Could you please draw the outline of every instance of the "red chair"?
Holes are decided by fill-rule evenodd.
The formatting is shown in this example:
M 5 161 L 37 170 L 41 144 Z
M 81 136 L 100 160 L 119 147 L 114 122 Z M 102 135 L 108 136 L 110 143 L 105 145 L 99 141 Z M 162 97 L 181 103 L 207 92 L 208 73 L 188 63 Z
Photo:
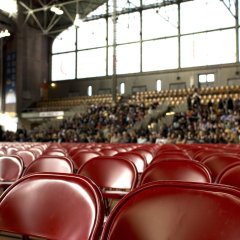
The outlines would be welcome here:
M 211 156 L 219 154 L 220 155 L 224 154 L 223 150 L 222 149 L 222 148 L 218 149 L 202 149 L 196 152 L 194 156 L 194 159 L 198 161 L 203 161 L 207 158 Z
M 105 149 L 101 149 L 100 152 L 100 154 L 101 152 L 103 156 L 113 156 L 119 153 L 117 152 L 119 151 L 113 150 L 115 149 L 111 149 L 103 148 Z
M 36 158 L 40 157 L 43 153 L 43 150 L 39 149 L 40 148 L 32 147 L 34 148 L 29 148 L 28 151 L 30 151 L 35 155 L 35 159 Z
M 139 154 L 135 152 L 122 152 L 117 154 L 113 157 L 119 157 L 126 160 L 130 161 L 134 163 L 137 169 L 138 173 L 142 173 L 146 167 L 147 166 L 147 162 L 145 158 Z
M 143 157 L 144 157 L 148 165 L 149 164 L 150 164 L 153 158 L 153 154 L 148 150 L 144 149 L 135 149 L 129 152 L 133 153 L 131 152 L 136 153 L 137 153 L 141 155 Z
M 46 156 L 66 156 L 66 153 L 62 151 L 49 149 L 49 150 L 44 151 L 42 155 L 43 157 L 43 155 Z
M 193 160 L 190 157 L 183 153 L 161 153 L 157 155 L 153 158 L 153 159 L 151 163 L 152 164 L 159 161 L 168 160 Z
M 16 151 L 19 151 L 19 148 L 13 147 L 8 147 L 6 151 L 7 155 L 14 155 L 18 152 Z
M 24 164 L 21 158 L 17 156 L 0 156 L 0 181 L 14 182 L 15 181 L 21 177 L 24 166 Z
M 137 170 L 135 166 L 132 162 L 122 159 L 111 157 L 107 157 L 101 156 L 103 157 L 97 157 L 92 159 L 88 161 L 78 170 L 77 174 L 84 176 L 89 178 L 97 184 L 102 190 L 103 195 L 105 199 L 119 199 L 126 195 L 130 191 L 135 188 L 138 180 Z M 111 203 L 107 202 L 106 211 L 110 212 L 110 207 Z
M 212 184 L 179 182 L 160 181 L 147 184 L 137 188 L 120 201 L 110 214 L 105 224 L 101 239 L 102 240 L 128 239 L 141 240 L 169 239 L 174 240 L 224 240 L 228 239 L 235 240 L 239 240 L 240 232 L 240 191 L 234 188 Z
M 83 164 L 91 159 L 102 155 L 101 153 L 96 151 L 90 150 L 86 151 L 84 151 L 76 152 L 72 157 L 72 159 L 75 164 L 77 169 L 79 169 Z
M 218 154 L 209 157 L 202 161 L 203 164 L 211 171 L 211 175 L 214 181 L 219 174 L 227 167 L 232 164 L 238 162 L 240 162 L 240 157 L 232 155 Z
M 220 173 L 216 178 L 216 183 L 228 185 L 233 186 L 240 188 L 240 162 L 236 162 L 228 166 L 221 172 Z
M 41 157 L 40 157 L 31 163 L 24 171 L 24 176 L 33 173 L 53 172 L 60 173 L 73 173 L 74 171 L 74 167 L 73 162 L 69 159 L 65 157 L 57 157 L 49 156 L 43 157 L 45 156 Z
M 163 160 L 152 164 L 147 167 L 141 176 L 140 185 L 150 182 L 161 180 L 173 180 L 191 182 L 199 182 L 208 183 L 212 182 L 211 177 L 211 176 L 208 170 L 204 165 L 200 163 L 195 161 L 185 160 Z
M 64 240 L 68 239 L 91 240 L 98 240 L 102 229 L 104 210 L 101 193 L 94 183 L 86 178 L 70 174 L 33 174 L 22 178 L 6 190 L 0 198 L 0 231 L 14 233 L 26 236 L 30 236 L 39 238 Z
M 31 151 L 25 150 L 19 150 L 16 154 L 16 155 L 21 157 L 24 163 L 24 167 L 28 167 L 29 164 L 36 159 L 35 155 Z
M 23 163 L 22 159 L 17 156 L 0 156 L 0 196 L 5 189 L 11 185 L 22 176 L 23 171 L 24 167 L 24 163 Z

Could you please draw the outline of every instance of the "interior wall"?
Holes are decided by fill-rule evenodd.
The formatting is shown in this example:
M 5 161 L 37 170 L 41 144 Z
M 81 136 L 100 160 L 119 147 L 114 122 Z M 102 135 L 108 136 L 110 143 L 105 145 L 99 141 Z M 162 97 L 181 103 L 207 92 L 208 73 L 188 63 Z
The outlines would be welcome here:
M 141 86 L 146 86 L 147 91 L 152 91 L 156 90 L 156 80 L 162 80 L 162 89 L 165 90 L 170 88 L 170 84 L 185 83 L 186 87 L 198 86 L 198 74 L 213 73 L 215 74 L 215 80 L 214 85 L 217 86 L 226 85 L 229 79 L 239 79 L 240 65 L 238 64 L 226 64 L 228 65 L 215 66 L 199 67 L 186 69 L 155 72 L 150 73 L 134 74 L 122 75 L 117 77 L 118 86 L 119 88 L 120 83 L 124 82 L 126 87 L 126 94 L 131 95 L 134 87 Z M 97 78 L 85 79 L 62 81 L 56 82 L 56 88 L 49 88 L 49 98 L 61 98 L 69 96 L 87 96 L 87 89 L 90 84 L 93 88 L 93 96 L 103 92 L 102 90 L 112 90 L 112 81 L 111 77 L 105 77 L 103 78 Z M 116 90 L 119 92 L 119 89 Z

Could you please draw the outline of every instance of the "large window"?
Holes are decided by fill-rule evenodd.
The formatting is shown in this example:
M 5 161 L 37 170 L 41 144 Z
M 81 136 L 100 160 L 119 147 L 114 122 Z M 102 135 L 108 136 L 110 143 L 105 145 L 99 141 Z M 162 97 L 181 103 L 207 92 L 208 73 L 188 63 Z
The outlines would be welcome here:
M 78 59 L 77 64 L 78 62 L 77 69 L 77 78 L 82 78 L 100 76 L 104 76 L 106 73 L 106 55 L 105 48 L 98 48 L 100 49 L 95 49 L 84 51 L 79 51 L 77 57 Z
M 237 42 L 236 29 L 240 29 L 235 16 L 236 12 L 235 3 L 240 0 L 205 0 L 183 1 L 177 4 L 171 1 L 153 0 L 125 0 L 117 1 L 116 38 L 116 46 L 114 46 L 113 9 L 113 0 L 108 0 L 107 2 L 95 10 L 86 17 L 79 28 L 71 27 L 60 34 L 55 38 L 52 47 L 52 81 L 109 76 L 113 75 L 113 66 L 116 66 L 116 74 L 124 74 L 154 71 L 220 64 L 225 64 L 238 62 L 237 46 L 240 42 Z M 113 49 L 116 49 L 116 55 L 113 57 Z
M 121 45 L 117 47 L 117 55 L 116 59 L 117 69 L 117 74 L 134 73 L 139 72 L 140 70 L 140 51 L 139 53 L 140 44 L 138 43 L 134 44 Z
M 183 34 L 203 31 L 216 29 L 220 28 L 233 27 L 235 23 L 235 19 L 231 13 L 221 0 L 195 0 L 187 2 L 181 4 L 181 33 Z
M 126 43 L 130 42 L 139 41 L 140 39 L 140 15 L 137 11 L 136 13 L 126 14 L 121 15 L 118 17 L 117 24 L 117 43 Z
M 75 79 L 75 55 L 76 57 L 75 53 L 66 53 L 62 54 L 52 55 L 52 79 L 53 81 L 58 80 L 62 80 Z
M 56 37 L 53 43 L 52 48 L 52 53 L 59 53 L 64 52 L 75 51 L 76 45 L 76 29 L 75 27 L 71 27 L 64 31 Z
M 205 65 L 219 64 L 226 63 L 230 63 L 235 62 L 236 55 L 235 34 L 235 30 L 231 29 L 231 30 L 218 31 L 202 33 L 198 34 L 183 36 L 181 40 L 181 59 L 182 67 L 198 66 Z
M 106 20 L 104 19 L 100 19 L 98 20 L 83 22 L 82 24 L 78 29 L 78 39 L 77 46 L 78 44 L 78 49 L 86 49 L 90 48 L 106 46 Z
M 166 7 L 150 9 L 143 11 L 143 30 L 142 32 L 143 40 L 163 37 L 177 35 L 178 33 L 178 20 L 177 5 L 172 5 L 170 6 L 166 6 Z M 153 24 L 156 23 L 158 24 Z
M 143 43 L 143 71 L 154 71 L 166 69 L 170 69 L 177 68 L 178 64 L 178 51 L 177 38 L 170 38 L 168 39 L 158 40 L 152 41 L 148 41 Z
M 119 16 L 117 20 L 116 31 L 116 40 L 118 44 L 132 42 L 141 40 L 140 39 L 140 15 L 137 11 L 137 13 L 124 14 Z M 113 45 L 113 23 L 112 18 L 108 18 L 108 41 L 109 45 Z

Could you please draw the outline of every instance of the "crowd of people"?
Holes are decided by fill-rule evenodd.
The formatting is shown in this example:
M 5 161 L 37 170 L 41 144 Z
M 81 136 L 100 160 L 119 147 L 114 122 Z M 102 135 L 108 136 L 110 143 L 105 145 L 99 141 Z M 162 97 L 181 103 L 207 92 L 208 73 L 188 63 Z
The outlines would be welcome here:
M 161 124 L 161 117 L 158 119 L 154 119 L 156 126 L 154 130 L 145 126 L 141 128 L 136 128 L 135 123 L 143 120 L 145 116 L 151 114 L 153 110 L 158 108 L 158 104 L 154 103 L 149 107 L 145 107 L 144 103 L 138 105 L 123 103 L 122 102 L 113 106 L 109 104 L 91 105 L 86 113 L 76 113 L 74 117 L 63 119 L 58 126 L 54 125 L 44 129 L 36 127 L 29 131 L 19 129 L 16 133 L 0 131 L 0 141 L 41 142 L 79 142 L 118 143 L 240 143 L 240 99 L 234 100 L 229 96 L 225 99 L 221 99 L 217 102 L 209 101 L 208 105 L 202 105 L 200 95 L 197 89 L 193 94 L 188 96 L 187 101 L 187 111 L 175 113 L 172 122 L 168 124 Z
M 221 99 L 220 98 L 218 102 L 214 102 L 210 99 L 207 105 L 201 105 L 201 97 L 196 90 L 192 96 L 190 102 L 188 99 L 188 108 L 186 112 L 179 113 L 174 116 L 172 124 L 168 130 L 168 141 L 174 143 L 240 143 L 240 98 L 234 101 L 228 93 L 226 99 Z

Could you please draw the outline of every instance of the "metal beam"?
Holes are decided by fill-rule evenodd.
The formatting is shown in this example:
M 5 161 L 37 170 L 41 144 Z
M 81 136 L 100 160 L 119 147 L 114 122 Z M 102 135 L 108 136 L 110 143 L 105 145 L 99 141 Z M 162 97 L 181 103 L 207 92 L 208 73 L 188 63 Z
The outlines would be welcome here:
M 74 19 L 65 6 L 62 6 L 62 8 L 66 14 L 69 19 L 70 19 L 73 24 L 74 20 Z
M 34 13 L 30 16 L 32 16 L 36 23 L 43 33 L 45 32 L 45 31 L 44 27 L 43 27 L 38 19 L 35 15 Z
M 117 13 L 117 0 L 113 0 L 113 14 L 112 18 L 113 24 L 113 60 L 113 67 L 112 84 L 112 97 L 113 103 L 115 103 L 116 105 L 117 99 L 117 56 L 116 52 L 117 34 Z
M 231 5 L 230 0 L 228 0 L 229 4 L 228 6 L 224 0 L 220 0 L 225 6 L 234 18 L 236 18 L 235 12 L 234 14 L 231 9 Z M 237 1 L 239 0 L 234 0 Z
M 99 2 L 98 1 L 94 2 L 96 1 L 90 1 L 74 0 L 70 0 L 70 1 L 59 3 L 55 3 L 43 5 L 43 7 L 32 9 L 30 10 L 35 13 L 36 12 L 37 12 L 45 11 L 49 9 L 54 5 L 58 5 L 56 6 L 62 7 L 67 5 L 72 4 L 79 2 L 84 3 L 91 3 L 91 5 L 94 5 L 99 6 Z M 21 2 L 23 1 L 19 1 L 19 2 L 21 5 L 25 3 Z
M 57 23 L 60 19 L 60 17 L 56 18 L 58 17 L 54 14 L 49 23 L 47 27 L 46 29 L 45 27 L 45 34 L 49 34 L 48 33 Z
M 180 70 L 181 66 L 181 17 L 180 2 L 178 5 L 178 67 Z
M 239 58 L 239 27 L 238 29 L 239 23 L 238 24 L 239 18 L 239 0 L 235 0 L 235 9 L 236 13 L 234 14 L 236 14 L 235 21 L 235 25 L 236 41 L 236 63 L 239 63 L 240 59 Z

